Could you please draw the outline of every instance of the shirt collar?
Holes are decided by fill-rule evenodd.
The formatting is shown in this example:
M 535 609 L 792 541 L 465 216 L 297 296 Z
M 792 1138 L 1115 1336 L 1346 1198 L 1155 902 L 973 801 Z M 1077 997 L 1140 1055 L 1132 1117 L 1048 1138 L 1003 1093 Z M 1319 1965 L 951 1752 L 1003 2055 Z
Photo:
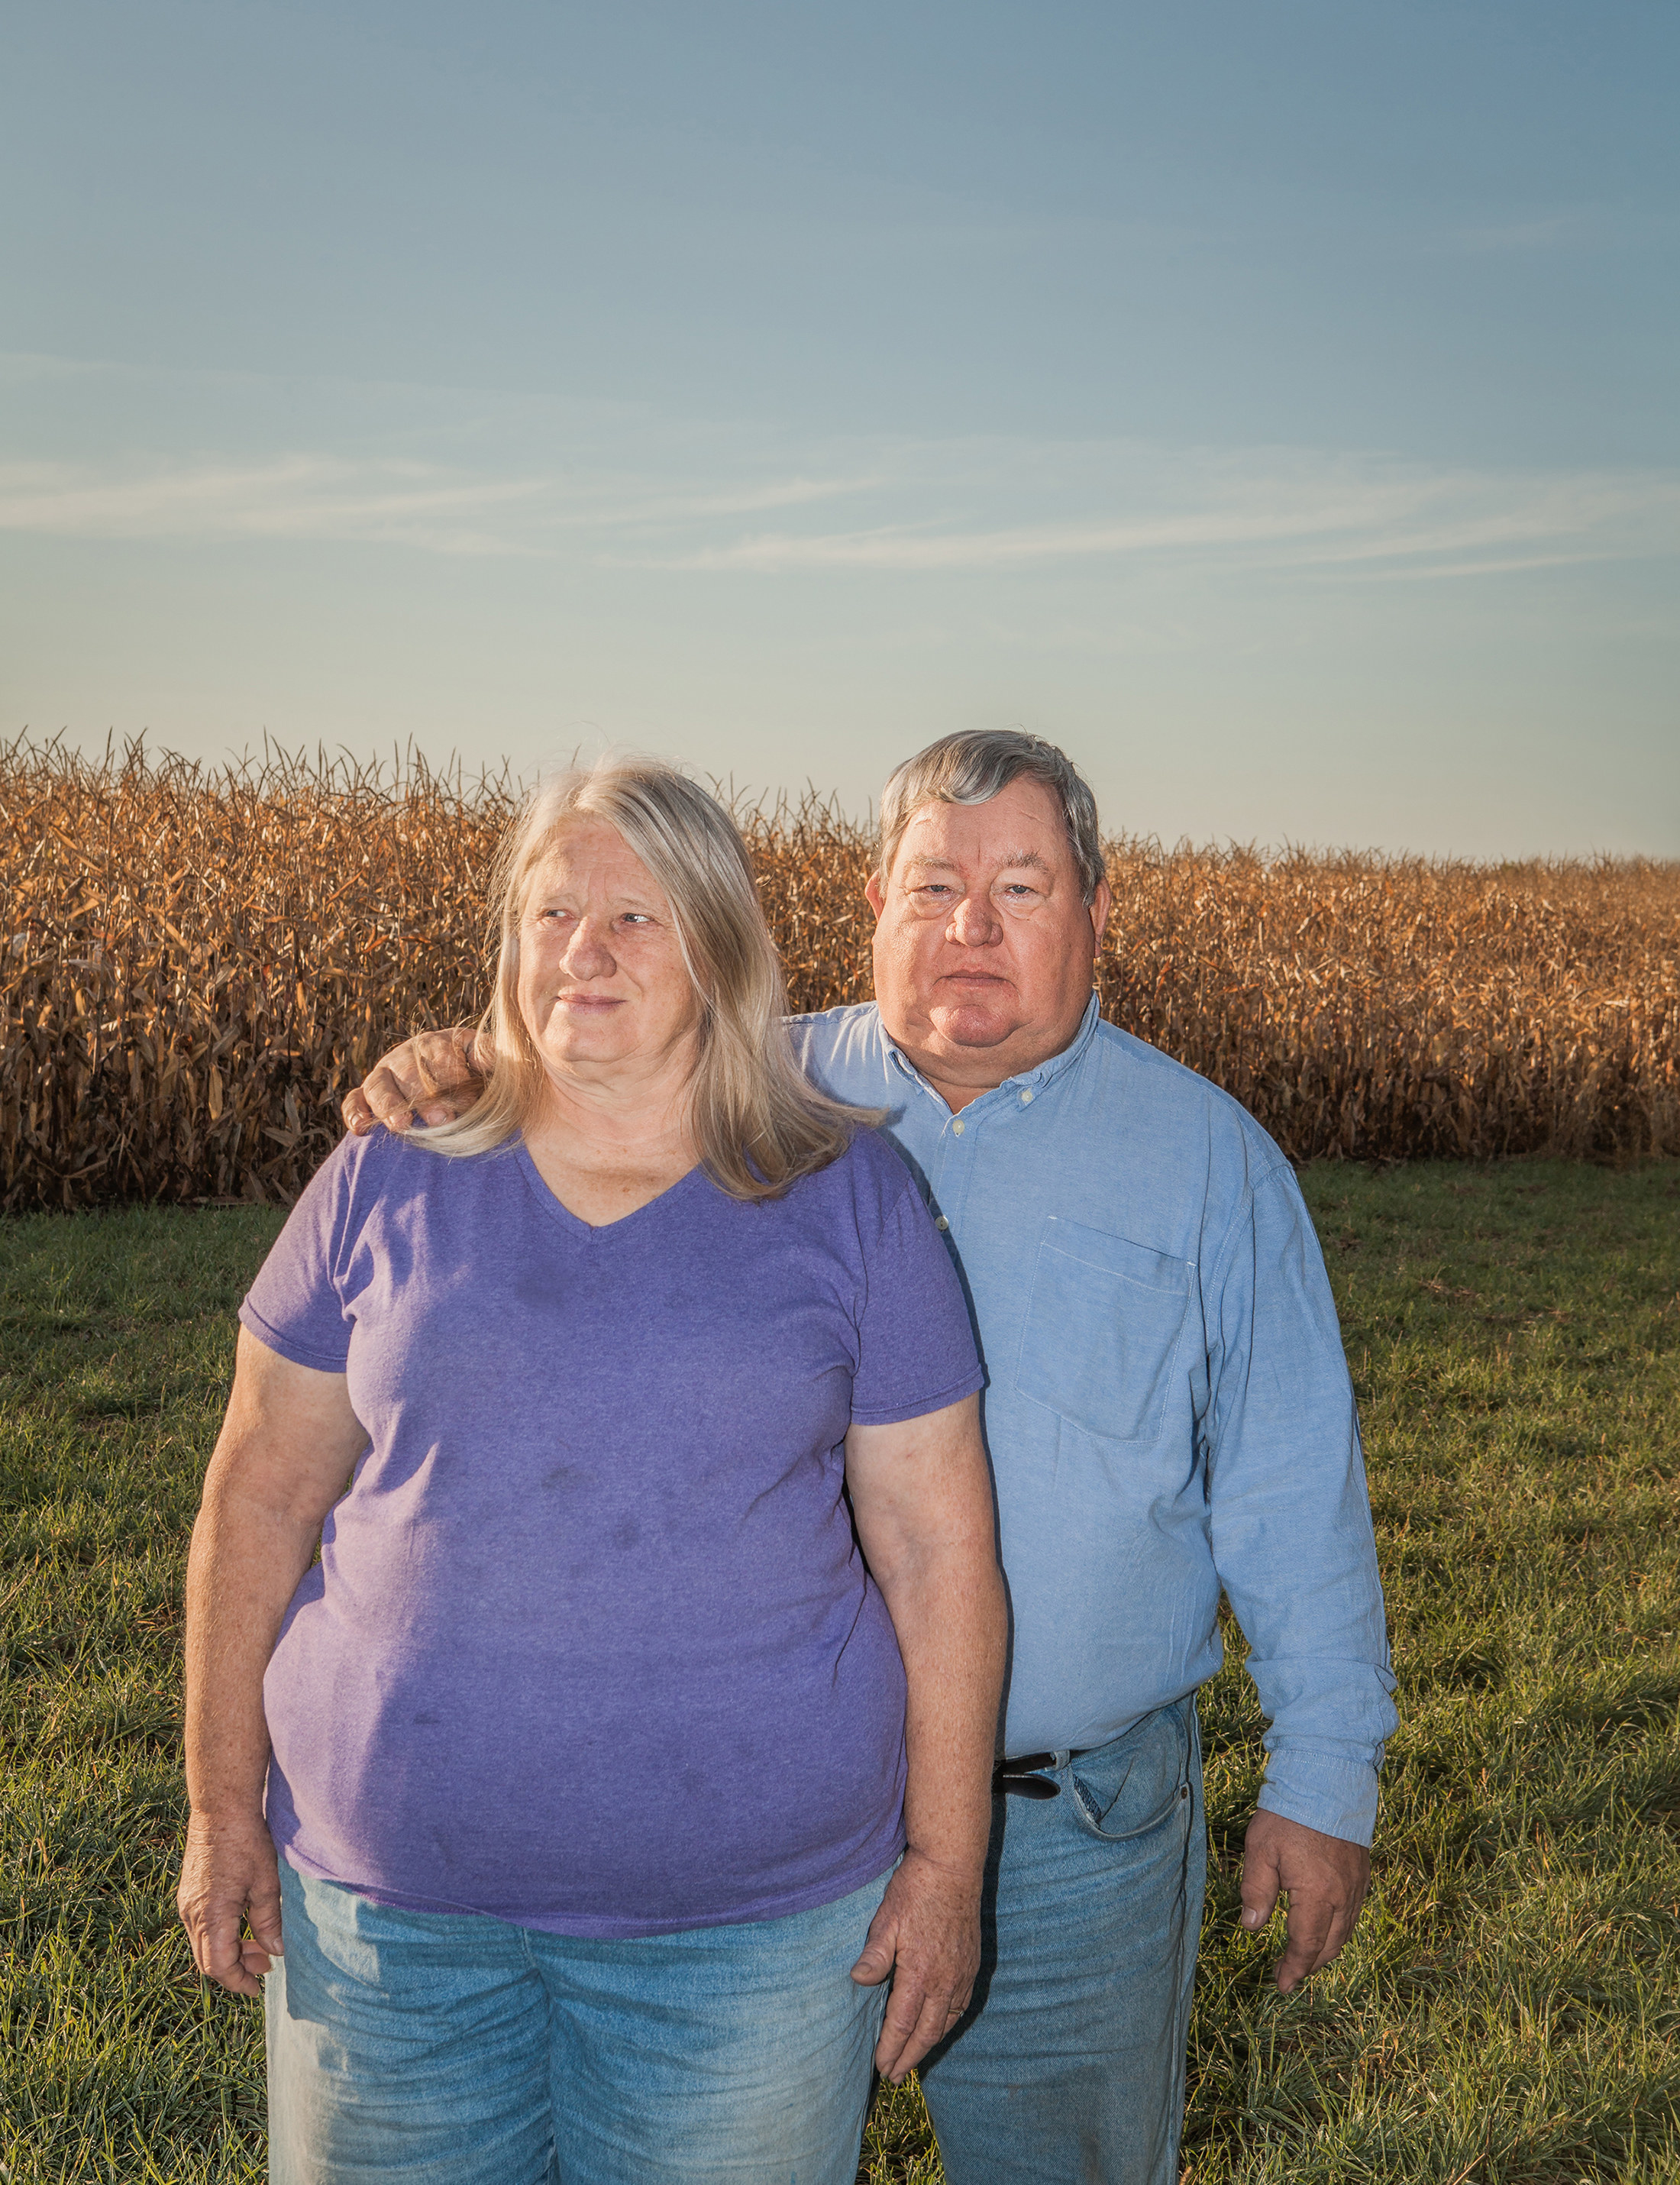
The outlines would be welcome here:
M 1033 1069 L 1007 1078 L 990 1092 L 1029 1089 L 1037 1093 L 1077 1064 L 1093 1042 L 1101 1015 L 1098 994 L 1093 991 L 1074 1038 L 1068 1046 Z M 889 1056 L 896 1067 L 944 1105 L 943 1099 L 881 1025 Z M 991 1093 L 982 1093 L 980 1100 L 991 1097 Z

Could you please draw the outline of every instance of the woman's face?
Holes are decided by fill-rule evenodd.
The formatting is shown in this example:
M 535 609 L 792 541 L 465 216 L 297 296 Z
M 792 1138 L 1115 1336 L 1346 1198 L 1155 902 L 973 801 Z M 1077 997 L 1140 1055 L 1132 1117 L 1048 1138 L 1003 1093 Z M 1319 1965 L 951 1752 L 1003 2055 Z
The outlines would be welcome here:
M 663 891 L 616 830 L 600 820 L 578 817 L 562 823 L 531 877 L 519 930 L 518 1002 L 522 1018 L 544 1059 L 565 1074 L 629 1062 L 653 1068 L 680 1053 L 699 1024 L 699 1008 Z

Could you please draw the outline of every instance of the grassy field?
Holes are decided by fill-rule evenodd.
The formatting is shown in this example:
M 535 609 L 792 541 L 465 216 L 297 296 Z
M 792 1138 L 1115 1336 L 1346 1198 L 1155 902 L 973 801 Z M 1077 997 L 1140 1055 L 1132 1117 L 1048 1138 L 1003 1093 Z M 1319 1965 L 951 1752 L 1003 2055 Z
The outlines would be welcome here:
M 1680 2178 L 1680 1168 L 1672 1162 L 1620 1171 L 1543 1162 L 1308 1171 L 1363 1406 L 1401 1690 L 1371 1905 L 1342 1965 L 1286 2003 L 1264 1981 L 1270 1945 L 1237 1931 L 1235 1861 L 1261 1761 L 1253 1696 L 1234 1662 L 1203 1697 L 1215 1857 L 1193 2042 L 1185 2176 L 1197 2184 L 1414 2180 L 1450 2185 Z M 262 2174 L 260 2051 L 255 2009 L 200 1988 L 171 1913 L 173 1863 L 184 1807 L 178 1778 L 176 1682 L 182 1554 L 231 1361 L 232 1310 L 280 1217 L 256 1209 L 16 1219 L 0 1223 L 0 1592 L 6 1677 L 0 1723 L 0 2160 L 8 2184 L 257 2180 Z M 874 2185 L 939 2178 L 913 2087 L 878 2105 L 862 2173 Z

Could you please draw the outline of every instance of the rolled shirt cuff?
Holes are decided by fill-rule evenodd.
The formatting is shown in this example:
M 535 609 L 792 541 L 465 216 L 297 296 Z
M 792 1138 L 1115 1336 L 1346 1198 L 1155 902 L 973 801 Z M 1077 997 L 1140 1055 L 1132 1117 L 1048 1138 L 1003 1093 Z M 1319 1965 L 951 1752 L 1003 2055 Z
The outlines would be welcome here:
M 1261 1808 L 1330 1836 L 1369 1848 L 1372 1841 L 1378 1804 L 1378 1768 L 1368 1762 L 1318 1753 L 1279 1752 L 1272 1757 L 1256 1804 Z

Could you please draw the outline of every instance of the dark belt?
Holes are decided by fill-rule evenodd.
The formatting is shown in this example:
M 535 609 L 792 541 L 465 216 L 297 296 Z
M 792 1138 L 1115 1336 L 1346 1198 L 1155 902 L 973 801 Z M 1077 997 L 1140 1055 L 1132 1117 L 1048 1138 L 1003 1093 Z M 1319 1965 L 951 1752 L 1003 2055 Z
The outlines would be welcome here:
M 1043 1772 L 1058 1765 L 1055 1752 L 1039 1752 L 1000 1761 L 995 1769 L 991 1784 L 994 1794 L 1013 1794 L 1040 1801 L 1059 1796 L 1060 1785 Z M 1069 1752 L 1070 1762 L 1092 1748 L 1081 1748 Z

